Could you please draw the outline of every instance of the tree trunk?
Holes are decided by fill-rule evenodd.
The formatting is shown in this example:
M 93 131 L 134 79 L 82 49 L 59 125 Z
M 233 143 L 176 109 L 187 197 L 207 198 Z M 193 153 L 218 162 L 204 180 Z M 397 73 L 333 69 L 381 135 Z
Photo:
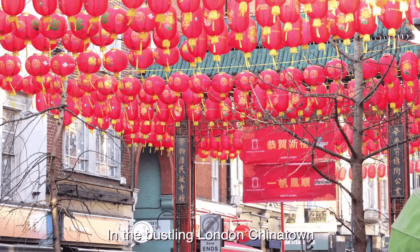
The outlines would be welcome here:
M 62 131 L 64 119 L 64 107 L 59 108 L 59 118 L 57 124 L 56 132 L 53 141 L 53 145 L 51 149 L 50 158 L 50 163 L 49 172 L 50 184 L 49 182 L 51 188 L 50 193 L 50 203 L 52 218 L 53 240 L 53 252 L 61 252 L 60 229 L 60 220 L 59 216 L 58 191 L 56 181 L 56 169 L 55 165 L 57 157 L 57 149 L 61 147 L 58 146 L 59 140 L 62 135 Z M 66 96 L 67 82 L 64 82 L 64 88 L 61 99 L 60 106 L 66 105 Z
M 363 156 L 362 152 L 363 134 L 363 122 L 364 104 L 360 102 L 364 99 L 363 77 L 362 56 L 362 45 L 360 37 L 358 33 L 356 33 L 354 43 L 354 51 L 355 83 L 355 96 L 354 117 L 353 146 L 357 156 L 352 156 L 352 170 L 353 178 L 351 188 L 351 192 L 355 197 L 352 201 L 352 216 L 354 223 L 354 247 L 356 252 L 365 252 L 367 244 L 364 218 L 363 197 L 363 179 L 362 170 Z

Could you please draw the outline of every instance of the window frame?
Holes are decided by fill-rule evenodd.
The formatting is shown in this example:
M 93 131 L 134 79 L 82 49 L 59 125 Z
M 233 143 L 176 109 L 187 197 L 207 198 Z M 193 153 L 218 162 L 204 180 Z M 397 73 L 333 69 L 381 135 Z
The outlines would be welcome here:
M 82 121 L 76 119 L 76 121 L 72 122 L 69 126 L 64 129 L 63 140 L 63 166 L 64 170 L 68 170 L 72 171 L 85 173 L 89 173 L 89 164 L 90 166 L 89 157 L 89 148 L 90 140 L 88 134 L 88 130 L 85 126 Z M 84 147 L 83 152 L 84 157 L 79 158 L 80 154 L 77 153 L 77 149 L 78 149 L 80 145 L 79 143 L 80 139 L 76 140 L 77 141 L 76 146 L 76 155 L 78 156 L 72 157 L 67 157 L 66 148 L 68 147 L 67 138 L 67 134 L 71 127 L 76 127 L 76 132 L 78 131 L 78 127 L 80 127 L 84 131 L 80 134 L 83 134 Z M 79 163 L 73 170 L 73 167 L 69 166 L 68 161 L 67 163 L 67 158 L 72 158 L 79 159 L 84 162 L 85 162 L 85 169 L 83 170 L 79 168 Z M 81 119 L 84 120 L 84 118 Z
M 121 149 L 122 148 L 120 139 L 118 139 L 119 143 L 115 140 L 110 143 L 113 145 L 113 150 L 112 150 L 115 160 L 113 160 L 114 164 L 109 164 L 110 159 L 108 158 L 111 157 L 107 154 L 98 153 L 97 145 L 98 141 L 97 137 L 100 136 L 106 140 L 105 145 L 107 145 L 110 138 L 109 134 L 113 135 L 114 137 L 117 136 L 116 132 L 111 128 L 106 131 L 107 133 L 105 135 L 103 131 L 95 130 L 95 171 L 97 175 L 107 177 L 118 179 L 121 177 Z M 106 175 L 101 173 L 100 174 L 101 167 L 99 167 L 99 173 L 98 170 L 98 165 L 101 166 L 103 165 L 106 166 Z M 102 155 L 105 160 L 105 163 L 102 162 L 102 160 L 98 160 L 99 155 Z M 114 175 L 110 174 L 111 166 L 114 171 Z M 107 153 L 109 149 L 106 149 Z
M 7 127 L 5 125 L 1 127 L 2 149 L 1 147 L 2 154 L 0 171 L 1 175 L 1 197 L 13 198 L 13 195 L 9 195 L 13 190 L 14 184 L 13 182 L 15 177 L 20 175 L 20 171 L 17 171 L 16 163 L 16 159 L 18 159 L 18 155 L 19 151 L 16 150 L 17 146 L 16 142 L 18 138 L 16 134 L 18 131 L 19 126 L 19 122 L 12 124 L 10 129 L 6 130 Z M 6 153 L 6 149 L 3 140 L 4 134 L 11 134 L 13 139 L 12 140 L 12 146 L 11 146 L 13 150 L 9 149 Z M 6 107 L 2 107 L 2 119 L 6 119 L 4 115 L 6 110 L 12 112 L 13 116 L 12 120 L 18 118 L 21 111 Z M 3 166 L 6 155 L 11 159 L 9 166 L 10 166 L 7 176 L 9 177 L 7 182 L 5 177 L 5 173 L 3 170 Z M 9 185 L 9 188 L 5 188 L 6 185 Z
M 220 199 L 219 194 L 219 161 L 216 159 L 212 159 L 212 164 L 211 162 L 212 168 L 212 201 L 217 202 L 219 202 Z

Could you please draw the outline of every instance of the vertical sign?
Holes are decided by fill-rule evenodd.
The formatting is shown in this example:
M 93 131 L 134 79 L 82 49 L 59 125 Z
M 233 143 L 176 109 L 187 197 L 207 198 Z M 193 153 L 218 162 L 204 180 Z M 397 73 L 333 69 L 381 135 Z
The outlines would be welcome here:
M 176 152 L 176 204 L 188 204 L 189 200 L 188 201 L 189 193 L 189 179 L 188 172 L 189 166 L 188 143 L 188 137 L 176 137 L 176 144 L 175 148 Z
M 390 149 L 390 173 L 389 175 L 391 187 L 391 198 L 405 198 L 405 180 L 404 149 L 404 145 L 399 143 L 403 142 L 403 125 L 393 125 L 389 127 L 389 135 L 390 133 L 389 141 L 389 145 L 398 144 Z
M 214 252 L 220 252 L 222 247 L 221 233 L 223 232 L 223 221 L 220 215 L 206 214 L 208 215 L 201 215 L 200 219 L 201 223 L 200 228 L 200 251 L 207 252 L 205 251 Z

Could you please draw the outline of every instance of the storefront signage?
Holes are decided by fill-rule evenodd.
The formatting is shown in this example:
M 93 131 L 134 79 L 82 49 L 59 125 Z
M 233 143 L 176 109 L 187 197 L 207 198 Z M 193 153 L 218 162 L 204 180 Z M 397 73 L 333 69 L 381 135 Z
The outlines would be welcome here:
M 243 203 L 250 203 L 284 202 L 299 201 L 311 201 L 336 200 L 336 191 L 335 184 L 322 177 L 310 164 L 289 165 L 285 164 L 281 165 L 255 165 L 249 164 L 244 166 L 244 194 Z M 336 179 L 335 168 L 335 162 L 317 164 L 316 167 L 326 176 L 332 179 Z
M 189 158 L 188 151 L 189 153 L 188 142 L 188 137 L 181 137 L 177 136 L 176 139 L 176 149 L 175 147 L 176 153 L 176 204 L 188 204 L 189 200 Z
M 398 144 L 403 141 L 403 125 L 390 125 L 389 128 L 389 144 L 397 144 L 397 145 L 390 149 L 390 172 L 391 194 L 391 198 L 403 198 L 405 195 L 405 183 L 404 176 L 405 178 L 404 149 L 404 144 Z

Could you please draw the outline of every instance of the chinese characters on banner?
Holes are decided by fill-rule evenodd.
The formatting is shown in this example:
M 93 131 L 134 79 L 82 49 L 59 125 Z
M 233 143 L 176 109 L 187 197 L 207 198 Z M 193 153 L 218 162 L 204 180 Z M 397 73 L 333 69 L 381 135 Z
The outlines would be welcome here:
M 405 183 L 404 176 L 405 178 L 404 151 L 404 145 L 400 144 L 395 146 L 390 149 L 390 168 L 391 198 L 400 198 L 405 197 Z M 390 140 L 389 144 L 396 144 L 403 141 L 403 125 L 393 125 L 389 127 L 389 140 Z
M 241 153 L 241 157 L 244 163 L 249 164 L 273 164 L 296 163 L 311 163 L 312 146 L 309 146 L 305 143 L 300 141 L 278 127 L 268 127 L 260 130 L 254 130 L 251 128 L 244 130 L 243 143 L 243 150 Z M 317 146 L 324 148 L 331 151 L 335 151 L 334 140 L 335 134 L 341 134 L 333 123 L 328 124 L 322 123 L 314 123 L 309 127 L 305 128 L 299 124 L 289 129 L 300 137 L 307 140 L 310 144 L 316 142 Z M 332 157 L 324 151 L 315 149 L 315 162 L 329 162 L 334 161 Z
M 248 164 L 244 166 L 244 203 L 290 202 L 291 201 L 311 201 L 336 200 L 336 188 L 335 184 L 323 178 L 312 168 L 310 164 L 280 165 L 270 165 Z M 332 179 L 336 179 L 335 166 L 334 162 L 320 163 L 315 165 L 323 174 Z
M 189 200 L 188 201 L 189 193 L 189 168 L 188 141 L 188 137 L 177 137 L 176 140 L 176 149 L 175 147 L 176 153 L 176 204 L 188 204 Z

